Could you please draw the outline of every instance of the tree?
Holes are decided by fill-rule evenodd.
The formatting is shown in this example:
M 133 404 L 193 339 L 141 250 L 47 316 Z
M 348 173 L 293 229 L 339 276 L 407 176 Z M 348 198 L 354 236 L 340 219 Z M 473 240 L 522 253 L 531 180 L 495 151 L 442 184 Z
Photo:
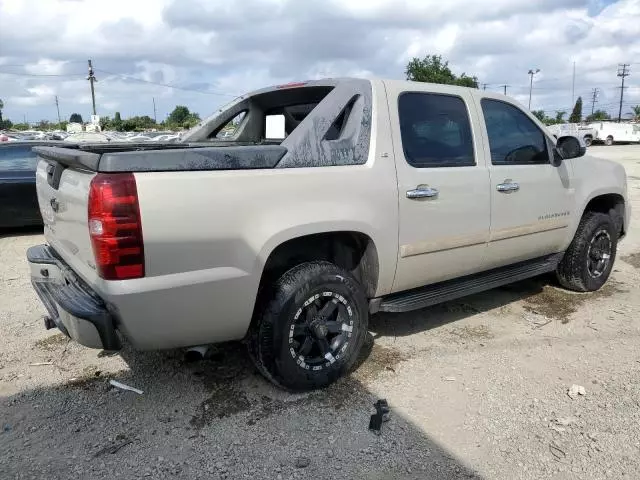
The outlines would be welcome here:
M 112 123 L 112 128 L 117 131 L 122 131 L 122 125 L 123 123 L 120 112 L 115 112 L 114 119 Z
M 564 116 L 565 116 L 567 112 L 565 111 L 556 111 L 555 123 L 564 123 Z
M 604 121 L 609 120 L 611 119 L 610 115 L 606 112 L 602 110 L 597 110 L 591 115 L 587 116 L 586 121 L 589 122 Z
M 201 119 L 198 113 L 192 112 L 188 116 L 187 120 L 181 125 L 185 128 L 191 128 L 198 124 L 201 120 Z
M 178 125 L 182 126 L 188 119 L 191 113 L 186 106 L 180 105 L 176 106 L 167 119 L 167 124 Z
M 4 104 L 1 98 L 0 100 L 0 122 L 1 124 L 3 120 L 2 115 L 2 111 L 4 107 Z
M 463 73 L 459 76 L 455 75 L 448 66 L 448 61 L 443 61 L 442 56 L 438 55 L 428 55 L 421 59 L 415 57 L 407 64 L 405 72 L 406 79 L 412 81 L 454 85 L 476 88 L 478 88 L 478 82 L 477 77 L 471 77 Z
M 131 117 L 122 121 L 121 127 L 122 131 L 140 131 L 149 129 L 154 128 L 157 126 L 154 120 L 150 116 L 144 115 L 146 116 L 137 116 Z
M 542 122 L 546 119 L 545 114 L 543 110 L 533 110 L 535 111 L 530 112 Z
M 582 119 L 582 108 L 583 104 L 582 99 L 580 96 L 576 101 L 575 105 L 569 118 L 569 122 L 572 123 L 580 123 Z
M 109 116 L 101 116 L 99 121 L 100 127 L 102 131 L 106 130 L 110 130 L 112 127 L 112 123 L 113 123 Z
M 81 115 L 77 113 L 72 113 L 69 120 L 70 123 L 83 123 L 82 117 Z
M 13 123 L 8 119 L 3 119 L 5 120 L 0 120 L 0 130 L 7 130 L 12 128 L 13 127 Z
M 632 110 L 634 118 L 636 121 L 640 121 L 640 105 L 635 105 L 637 106 L 632 107 Z
M 52 127 L 51 123 L 47 120 L 42 119 L 37 125 L 36 128 L 40 129 L 41 130 L 48 130 L 52 128 Z

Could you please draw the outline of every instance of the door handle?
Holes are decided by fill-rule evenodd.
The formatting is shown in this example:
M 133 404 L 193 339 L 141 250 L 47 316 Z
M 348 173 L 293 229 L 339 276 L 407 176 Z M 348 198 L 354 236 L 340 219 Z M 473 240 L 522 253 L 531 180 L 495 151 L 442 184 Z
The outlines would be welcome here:
M 410 199 L 433 198 L 437 197 L 439 193 L 438 189 L 432 187 L 424 186 L 420 186 L 415 189 L 406 191 L 406 197 Z
M 510 193 L 518 191 L 520 187 L 519 184 L 509 179 L 507 179 L 502 183 L 497 185 L 497 191 L 503 193 Z

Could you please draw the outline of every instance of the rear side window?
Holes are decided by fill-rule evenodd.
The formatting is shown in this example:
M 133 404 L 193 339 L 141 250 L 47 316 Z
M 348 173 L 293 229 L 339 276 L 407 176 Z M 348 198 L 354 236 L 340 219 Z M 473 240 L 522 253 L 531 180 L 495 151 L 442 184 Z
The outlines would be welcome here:
M 467 109 L 463 100 L 459 97 L 448 95 L 414 92 L 407 92 L 400 95 L 398 103 L 402 145 L 407 162 L 415 168 L 470 166 L 475 165 L 472 133 Z
M 32 146 L 28 145 L 12 146 L 10 145 L 0 146 L 0 171 L 35 171 L 37 162 L 36 154 L 32 150 Z
M 544 134 L 528 116 L 518 108 L 502 101 L 485 98 L 481 100 L 481 104 L 489 141 L 492 163 L 494 165 L 512 165 L 545 164 L 549 162 L 546 138 Z
M 238 129 L 242 121 L 245 117 L 247 112 L 243 110 L 236 115 L 226 124 L 219 130 L 215 136 L 216 139 L 223 139 L 233 137 Z

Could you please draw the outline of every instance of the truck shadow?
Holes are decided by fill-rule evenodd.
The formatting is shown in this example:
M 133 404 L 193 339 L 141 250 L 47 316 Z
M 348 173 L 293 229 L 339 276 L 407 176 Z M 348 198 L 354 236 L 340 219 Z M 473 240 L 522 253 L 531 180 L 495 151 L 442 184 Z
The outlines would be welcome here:
M 419 310 L 405 313 L 379 313 L 370 319 L 369 329 L 377 336 L 407 336 L 437 328 L 477 314 L 499 309 L 518 301 L 530 299 L 539 295 L 547 288 L 555 286 L 555 281 L 552 276 L 544 276 L 527 280 L 459 299 Z
M 54 387 L 40 387 L 1 399 L 3 431 L 0 435 L 0 478 L 46 474 L 48 478 L 94 478 L 119 472 L 126 477 L 237 478 L 247 475 L 256 478 L 287 478 L 301 472 L 296 463 L 302 456 L 310 462 L 302 473 L 311 478 L 406 479 L 443 478 L 481 478 L 479 473 L 438 443 L 430 433 L 392 409 L 392 416 L 379 437 L 367 429 L 377 395 L 375 378 L 404 360 L 399 352 L 375 343 L 370 333 L 356 365 L 356 371 L 325 390 L 301 394 L 287 393 L 269 384 L 256 371 L 240 342 L 214 346 L 205 361 L 185 363 L 183 350 L 156 352 L 136 352 L 126 345 L 119 358 L 98 358 L 78 376 Z M 538 295 L 549 282 L 544 277 L 412 313 L 375 315 L 369 325 L 375 336 L 408 335 L 427 330 Z M 61 355 L 55 365 L 64 378 L 66 347 L 63 342 L 48 346 Z M 144 391 L 142 396 L 110 385 L 111 379 Z
M 602 288 L 596 292 L 582 293 L 571 292 L 559 287 L 554 275 L 547 275 L 519 282 L 424 309 L 406 313 L 383 313 L 373 316 L 370 320 L 370 329 L 376 337 L 381 336 L 400 337 L 407 336 L 437 328 L 481 313 L 494 312 L 498 316 L 515 303 L 520 302 L 522 311 L 538 316 L 539 321 L 557 321 L 563 324 L 570 323 L 572 315 L 586 302 L 609 297 L 615 294 L 628 292 L 627 285 L 615 280 L 615 273 Z
M 123 357 L 129 368 L 112 374 L 101 374 L 99 358 L 93 371 L 85 369 L 85 375 L 58 386 L 40 387 L 1 399 L 3 431 L 0 435 L 0 478 L 41 478 L 43 472 L 52 479 L 113 477 L 115 472 L 126 478 L 137 478 L 145 475 L 151 478 L 275 478 L 280 474 L 284 477 L 368 479 L 481 478 L 478 473 L 440 445 L 408 418 L 392 410 L 390 421 L 384 424 L 380 436 L 367 429 L 377 396 L 353 376 L 344 378 L 325 390 L 301 394 L 287 393 L 268 384 L 253 368 L 241 344 L 231 343 L 218 346 L 207 360 L 191 364 L 184 363 L 181 351 L 142 353 L 125 349 Z M 141 389 L 142 395 L 109 386 L 110 379 Z M 118 359 L 103 359 L 108 363 Z
M 25 236 L 43 234 L 43 226 L 38 226 L 17 227 L 9 228 L 0 228 L 0 238 L 5 238 Z

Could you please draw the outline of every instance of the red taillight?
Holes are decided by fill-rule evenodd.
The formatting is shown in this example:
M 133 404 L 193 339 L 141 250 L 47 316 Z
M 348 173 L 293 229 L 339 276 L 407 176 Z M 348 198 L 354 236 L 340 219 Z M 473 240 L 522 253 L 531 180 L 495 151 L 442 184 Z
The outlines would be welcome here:
M 88 206 L 88 224 L 97 270 L 101 278 L 108 280 L 119 280 L 143 277 L 145 272 L 142 230 L 135 178 L 132 173 L 110 174 L 99 173 L 93 179 L 90 186 Z

